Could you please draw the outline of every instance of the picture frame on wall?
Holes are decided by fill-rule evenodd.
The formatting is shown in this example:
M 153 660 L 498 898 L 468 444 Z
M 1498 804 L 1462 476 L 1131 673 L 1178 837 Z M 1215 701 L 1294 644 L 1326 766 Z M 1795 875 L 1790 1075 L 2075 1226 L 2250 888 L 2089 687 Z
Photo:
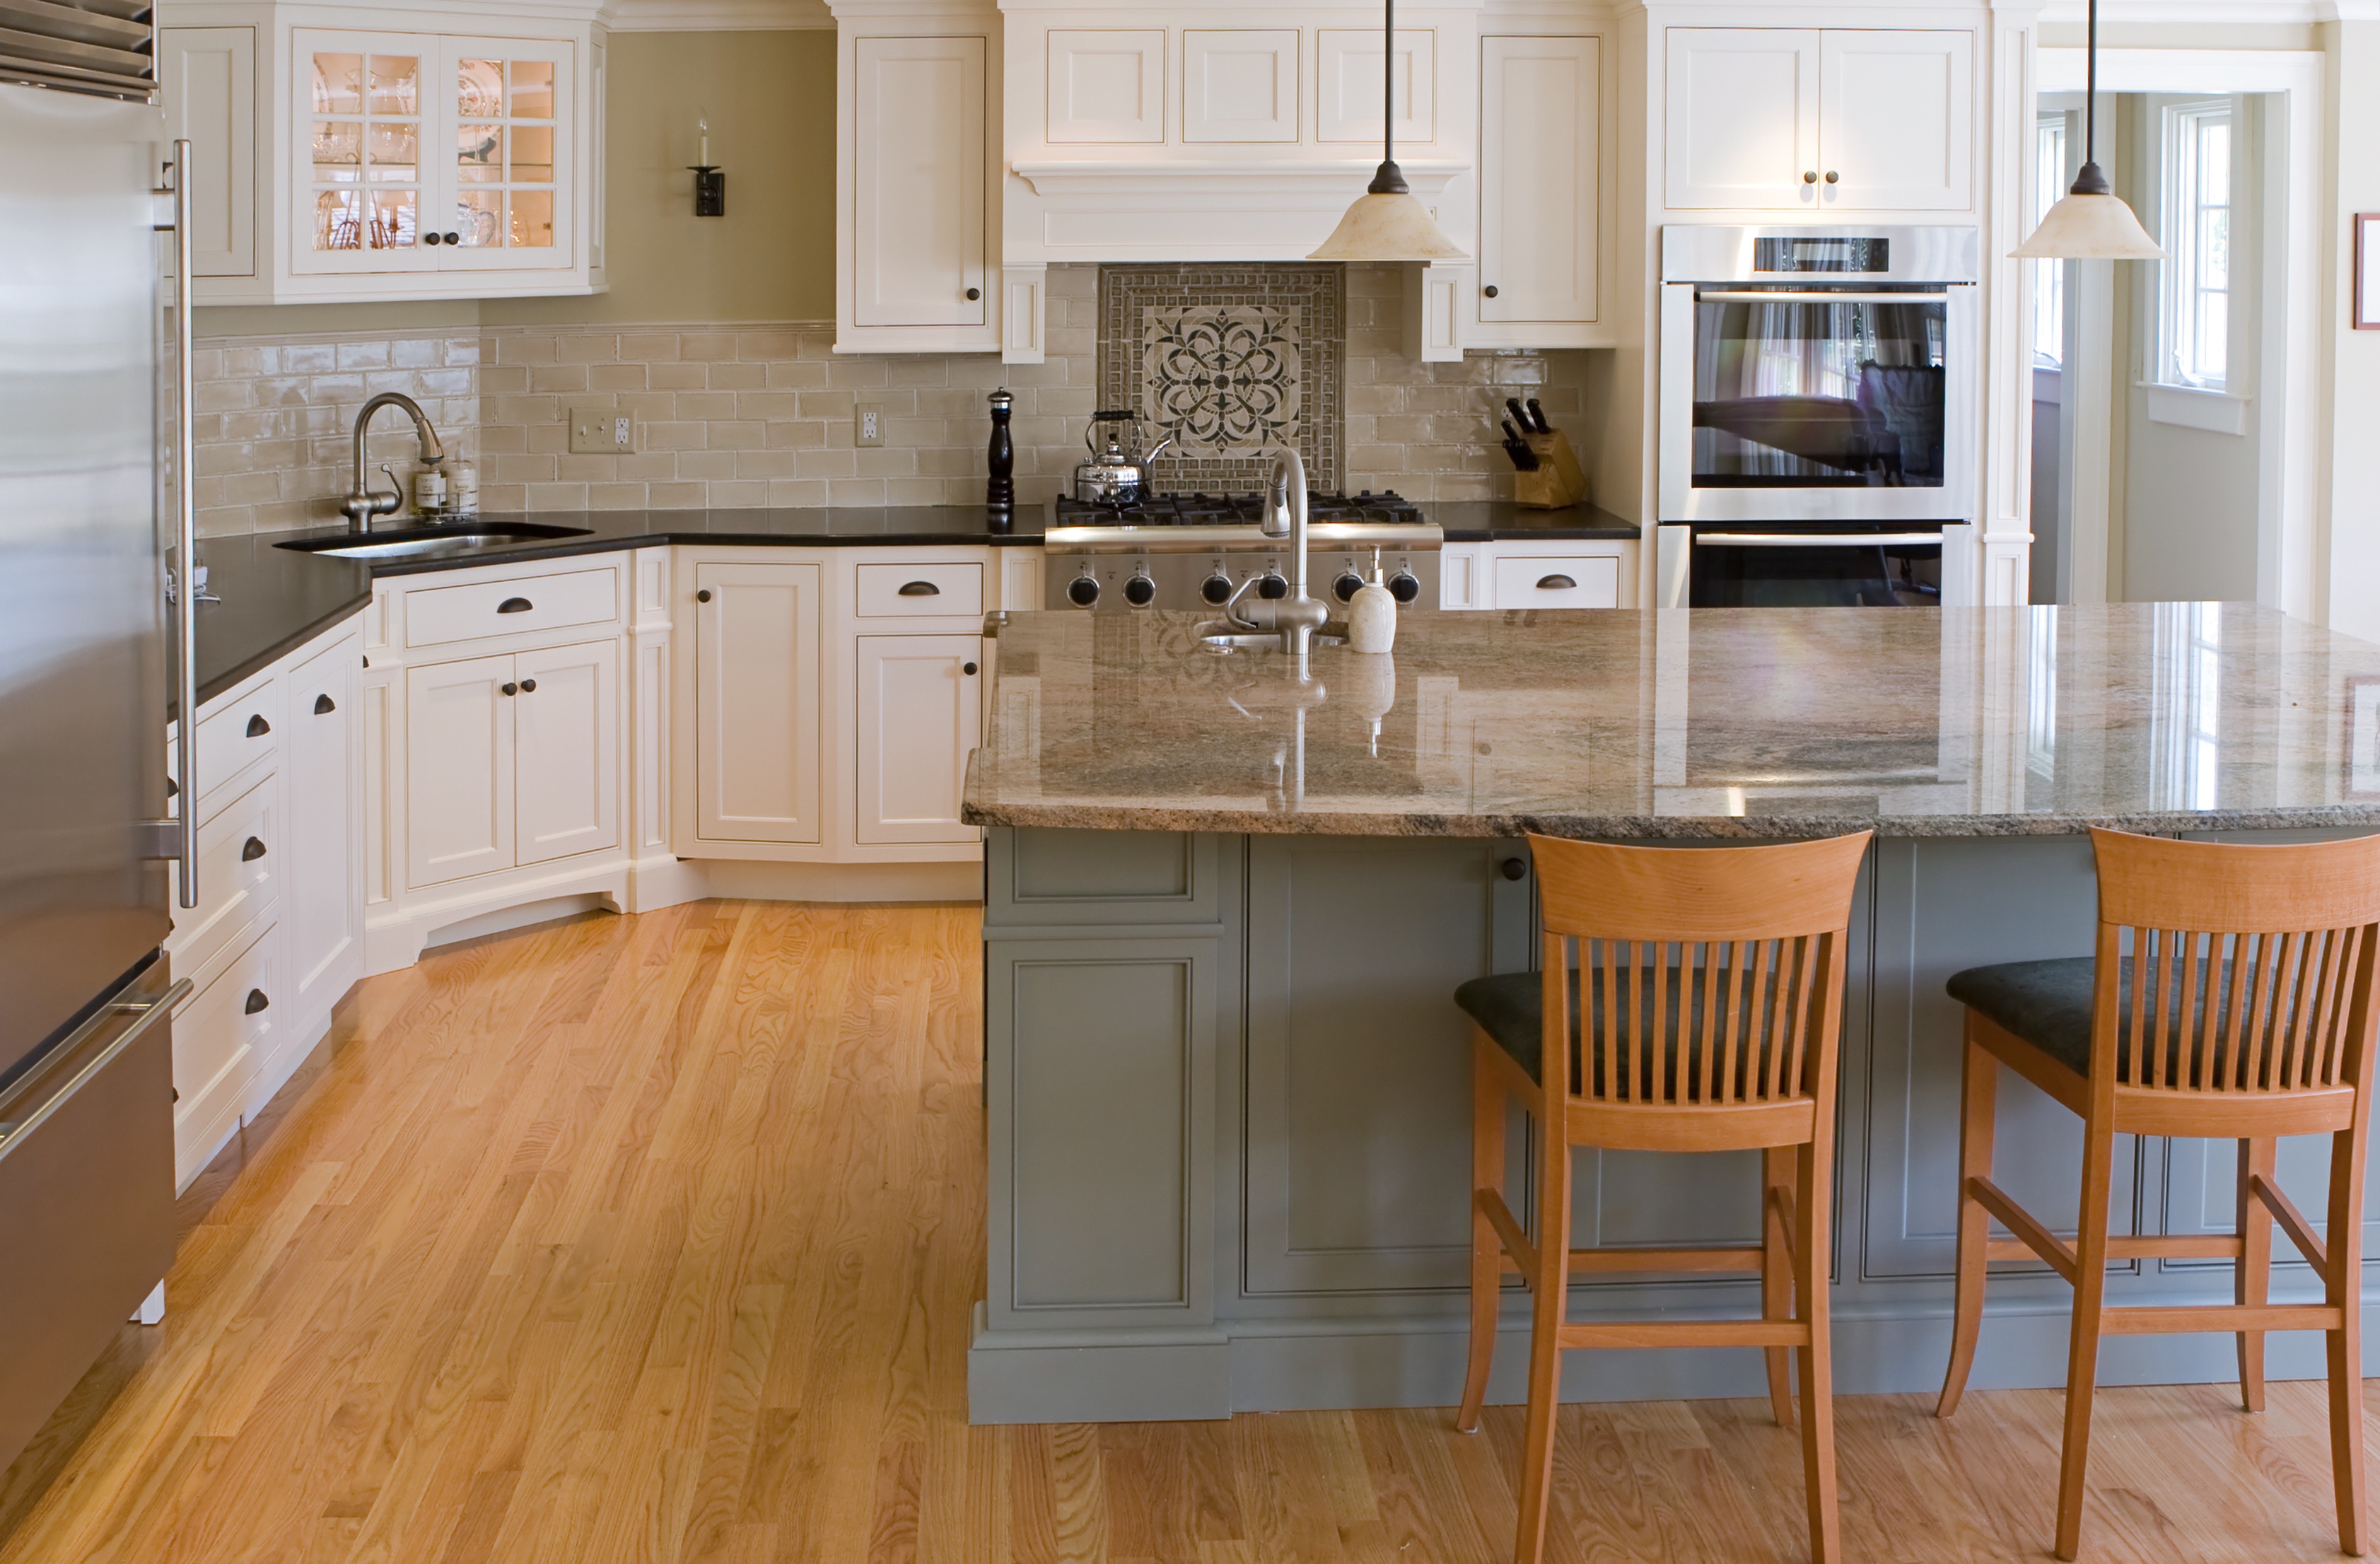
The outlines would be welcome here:
M 2354 215 L 2354 275 L 2352 328 L 2358 330 L 2380 330 L 2380 212 L 2366 212 Z

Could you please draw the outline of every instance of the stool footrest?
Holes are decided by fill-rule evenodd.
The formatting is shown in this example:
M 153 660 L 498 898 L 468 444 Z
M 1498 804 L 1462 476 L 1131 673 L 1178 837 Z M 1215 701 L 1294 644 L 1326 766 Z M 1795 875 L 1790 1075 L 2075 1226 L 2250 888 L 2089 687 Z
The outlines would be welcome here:
M 1804 1321 L 1620 1321 L 1563 1324 L 1560 1330 L 1560 1344 L 1565 1348 L 1682 1348 L 1716 1346 L 1802 1347 L 1812 1344 L 1811 1326 Z
M 2330 1305 L 2231 1305 L 2107 1308 L 2101 1313 L 2101 1332 L 2110 1335 L 2188 1333 L 2234 1334 L 2244 1331 L 2300 1330 L 2332 1331 L 2342 1328 L 2343 1310 Z

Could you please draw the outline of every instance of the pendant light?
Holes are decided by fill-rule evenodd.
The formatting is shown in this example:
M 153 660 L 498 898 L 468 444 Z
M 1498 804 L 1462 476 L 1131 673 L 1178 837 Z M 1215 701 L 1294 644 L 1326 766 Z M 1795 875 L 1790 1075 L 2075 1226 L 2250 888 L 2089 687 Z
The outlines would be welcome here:
M 2031 237 L 2011 253 L 2013 258 L 2048 260 L 2160 260 L 2166 255 L 2126 202 L 2113 193 L 2111 183 L 2095 161 L 2097 0 L 2090 0 L 2088 13 L 2085 158 L 2069 195 L 2053 205 Z
M 1394 0 L 1387 0 L 1384 82 L 1384 158 L 1367 189 L 1348 210 L 1329 239 L 1307 259 L 1319 261 L 1440 261 L 1465 259 L 1465 252 L 1442 232 L 1427 208 L 1411 191 L 1393 154 L 1394 77 Z

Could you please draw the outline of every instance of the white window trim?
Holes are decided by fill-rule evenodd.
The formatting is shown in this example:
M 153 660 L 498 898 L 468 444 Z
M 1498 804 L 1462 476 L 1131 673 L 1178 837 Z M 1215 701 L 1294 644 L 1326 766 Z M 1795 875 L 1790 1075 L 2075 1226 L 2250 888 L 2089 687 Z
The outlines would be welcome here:
M 2195 236 L 2184 216 L 2196 209 L 2183 189 L 2183 170 L 2192 164 L 2181 154 L 2184 127 L 2218 116 L 2229 123 L 2235 176 L 2239 130 L 2233 100 L 2227 97 L 2168 104 L 2162 110 L 2158 129 L 2162 168 L 2160 227 L 2168 260 L 2159 270 L 2156 382 L 2168 388 L 2219 395 L 2226 392 L 2230 379 L 2230 330 L 2226 329 L 2226 373 L 2222 380 L 2194 378 L 2182 370 L 2183 312 L 2196 301 Z M 2226 181 L 2235 199 L 2225 210 L 2236 214 L 2236 177 Z M 2228 290 L 2225 309 L 2231 309 Z

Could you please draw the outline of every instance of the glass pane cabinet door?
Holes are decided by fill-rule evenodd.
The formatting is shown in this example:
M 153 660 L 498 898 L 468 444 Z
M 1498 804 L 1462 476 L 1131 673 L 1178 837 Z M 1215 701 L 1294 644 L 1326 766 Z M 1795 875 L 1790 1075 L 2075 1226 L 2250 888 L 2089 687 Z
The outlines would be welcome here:
M 452 96 L 454 190 L 443 218 L 442 269 L 546 268 L 571 265 L 565 216 L 567 133 L 564 100 L 569 71 L 569 45 L 495 40 L 449 40 L 446 81 Z
M 414 267 L 426 192 L 422 154 L 425 140 L 424 66 L 433 58 L 419 47 L 425 40 L 397 36 L 372 39 L 341 35 L 300 36 L 300 132 L 308 138 L 296 246 L 303 270 L 401 270 Z

